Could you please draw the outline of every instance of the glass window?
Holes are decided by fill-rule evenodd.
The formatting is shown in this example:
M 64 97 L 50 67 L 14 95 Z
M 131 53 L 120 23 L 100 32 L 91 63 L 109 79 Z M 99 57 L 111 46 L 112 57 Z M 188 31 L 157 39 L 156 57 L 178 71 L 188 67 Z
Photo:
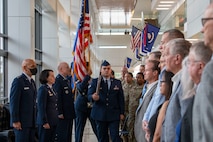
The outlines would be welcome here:
M 0 33 L 3 33 L 3 12 L 4 14 L 3 7 L 3 0 L 0 0 Z
M 7 36 L 8 38 L 7 33 L 6 25 L 7 19 L 7 11 L 6 13 L 7 5 L 6 0 L 0 0 L 0 104 L 4 104 L 4 103 L 8 102 L 8 98 L 6 90 L 7 90 L 5 83 L 7 79 L 7 75 L 6 77 L 5 73 L 7 69 L 6 67 L 7 61 Z
M 99 20 L 101 25 L 106 25 L 104 26 L 108 25 L 109 27 L 109 25 L 113 26 L 122 25 L 130 25 L 130 22 L 131 12 L 126 12 L 123 10 L 103 10 L 105 11 L 100 11 L 99 14 Z
M 38 73 L 37 73 L 35 77 L 35 81 L 38 88 L 40 86 L 39 79 L 39 74 L 42 70 L 42 8 L 40 0 L 36 0 L 35 7 L 35 58 L 37 66 Z
M 3 73 L 4 69 L 4 60 L 2 56 L 0 56 L 0 100 L 1 100 L 0 104 L 2 104 L 6 98 L 4 97 L 6 97 L 4 93 L 4 71 Z

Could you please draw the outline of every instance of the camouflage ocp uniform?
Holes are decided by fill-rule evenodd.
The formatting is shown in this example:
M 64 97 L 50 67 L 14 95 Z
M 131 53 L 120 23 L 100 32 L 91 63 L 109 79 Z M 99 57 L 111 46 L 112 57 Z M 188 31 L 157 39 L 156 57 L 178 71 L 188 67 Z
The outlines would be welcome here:
M 128 138 L 128 142 L 136 142 L 136 140 L 134 134 L 134 130 L 135 114 L 136 110 L 139 104 L 139 99 L 141 96 L 142 91 L 143 87 L 143 85 L 140 86 L 138 84 L 134 85 L 134 86 L 130 88 L 129 93 L 129 99 L 128 110 L 128 114 L 127 129 L 129 133 Z
M 128 116 L 129 112 L 129 108 L 128 110 L 129 104 L 129 97 L 132 93 L 131 89 L 132 91 L 133 89 L 131 88 L 134 88 L 136 86 L 135 81 L 131 81 L 133 82 L 131 84 L 127 83 L 125 83 L 122 85 L 123 89 L 125 104 L 125 117 Z

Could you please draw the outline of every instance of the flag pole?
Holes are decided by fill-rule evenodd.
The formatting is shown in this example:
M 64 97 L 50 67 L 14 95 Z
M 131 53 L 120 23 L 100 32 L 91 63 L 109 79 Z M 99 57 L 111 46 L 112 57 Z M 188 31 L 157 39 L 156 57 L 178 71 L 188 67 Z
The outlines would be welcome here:
M 99 95 L 100 87 L 102 77 L 101 72 L 101 70 L 102 66 L 100 66 L 99 76 L 97 82 L 96 91 L 97 95 Z M 101 65 L 103 62 L 102 60 L 102 62 Z
M 124 67 L 126 67 L 127 62 L 127 58 L 125 58 L 124 61 Z

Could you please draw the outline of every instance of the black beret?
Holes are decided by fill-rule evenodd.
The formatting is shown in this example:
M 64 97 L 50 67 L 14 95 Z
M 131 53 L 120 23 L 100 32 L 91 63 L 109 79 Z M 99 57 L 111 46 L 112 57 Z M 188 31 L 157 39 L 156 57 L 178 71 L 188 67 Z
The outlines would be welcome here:
M 109 66 L 110 65 L 108 61 L 104 60 L 102 64 L 100 65 L 103 66 Z

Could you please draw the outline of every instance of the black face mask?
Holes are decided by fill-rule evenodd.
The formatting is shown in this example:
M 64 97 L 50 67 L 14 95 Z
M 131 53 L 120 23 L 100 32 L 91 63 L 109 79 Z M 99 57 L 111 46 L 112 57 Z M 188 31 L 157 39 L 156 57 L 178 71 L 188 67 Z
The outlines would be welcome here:
M 30 69 L 30 71 L 32 75 L 36 75 L 37 72 L 37 68 L 32 68 L 34 69 Z

